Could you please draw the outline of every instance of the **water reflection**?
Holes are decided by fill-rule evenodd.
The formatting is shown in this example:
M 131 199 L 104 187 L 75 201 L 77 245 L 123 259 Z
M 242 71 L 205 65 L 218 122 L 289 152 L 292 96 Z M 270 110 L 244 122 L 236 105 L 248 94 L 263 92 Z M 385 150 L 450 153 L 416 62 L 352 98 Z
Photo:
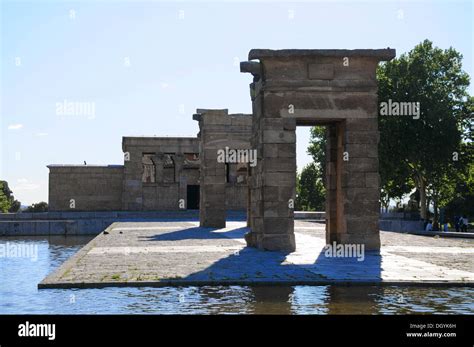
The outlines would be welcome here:
M 72 237 L 57 236 L 49 237 L 0 238 L 0 244 L 10 243 L 35 245 L 38 249 L 38 259 L 34 262 L 27 258 L 0 258 L 0 313 L 35 314 L 43 313 L 56 314 L 188 314 L 394 314 L 417 313 L 474 313 L 474 289 L 467 287 L 454 288 L 438 287 L 320 286 L 258 286 L 254 287 L 242 286 L 172 287 L 158 288 L 132 288 L 72 289 L 66 290 L 54 289 L 38 291 L 37 284 L 47 275 L 90 240 L 90 237 Z
M 327 314 L 346 314 L 349 312 L 355 314 L 378 314 L 380 309 L 377 302 L 377 298 L 383 295 L 383 287 L 377 286 L 359 286 L 355 285 L 353 286 L 329 286 L 328 290 L 328 294 L 326 302 L 327 308 Z
M 294 287 L 280 286 L 258 286 L 254 287 L 251 287 L 252 299 L 252 314 L 292 314 L 292 306 L 291 301 L 294 290 Z
M 294 291 L 291 298 L 292 306 L 292 314 L 327 314 L 328 312 L 329 290 L 329 286 L 295 286 Z

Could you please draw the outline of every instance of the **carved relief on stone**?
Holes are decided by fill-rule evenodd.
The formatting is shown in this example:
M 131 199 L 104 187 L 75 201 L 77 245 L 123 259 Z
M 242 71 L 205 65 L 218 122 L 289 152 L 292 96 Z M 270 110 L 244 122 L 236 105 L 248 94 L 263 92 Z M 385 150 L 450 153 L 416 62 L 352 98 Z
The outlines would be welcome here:
M 143 174 L 142 175 L 142 182 L 147 183 L 154 183 L 155 181 L 156 168 L 152 158 L 155 154 L 143 154 L 142 159 Z

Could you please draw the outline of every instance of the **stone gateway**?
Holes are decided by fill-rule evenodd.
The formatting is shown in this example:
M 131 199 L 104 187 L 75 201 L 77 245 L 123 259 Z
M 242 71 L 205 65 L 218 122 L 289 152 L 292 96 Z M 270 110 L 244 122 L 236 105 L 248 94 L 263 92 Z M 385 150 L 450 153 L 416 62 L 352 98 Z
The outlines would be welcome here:
M 395 49 L 367 50 L 270 50 L 254 49 L 249 52 L 249 61 L 241 63 L 241 71 L 251 73 L 254 78 L 250 86 L 253 109 L 251 146 L 257 149 L 258 163 L 249 180 L 250 196 L 250 214 L 249 219 L 251 231 L 246 237 L 248 245 L 270 250 L 295 251 L 294 224 L 294 211 L 288 207 L 288 202 L 295 199 L 296 145 L 296 125 L 323 125 L 327 126 L 326 219 L 326 240 L 328 244 L 335 242 L 345 244 L 364 244 L 366 249 L 380 249 L 378 221 L 380 212 L 379 199 L 378 144 L 379 138 L 376 69 L 378 62 L 395 58 Z M 342 160 L 344 153 L 348 153 L 349 161 Z

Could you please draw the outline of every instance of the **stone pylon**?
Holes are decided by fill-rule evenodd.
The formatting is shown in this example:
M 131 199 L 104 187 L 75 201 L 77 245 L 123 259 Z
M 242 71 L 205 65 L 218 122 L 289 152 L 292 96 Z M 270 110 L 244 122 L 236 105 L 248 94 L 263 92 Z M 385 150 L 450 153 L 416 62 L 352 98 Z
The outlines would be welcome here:
M 326 242 L 364 244 L 366 249 L 378 249 L 380 245 L 378 223 L 379 218 L 378 127 L 377 83 L 375 73 L 377 65 L 380 61 L 392 59 L 395 55 L 394 49 L 367 50 L 266 50 L 256 49 L 249 52 L 249 61 L 241 63 L 241 71 L 250 73 L 255 77 L 250 86 L 253 109 L 253 116 L 251 146 L 257 149 L 258 157 L 257 167 L 251 171 L 249 182 L 250 186 L 250 210 L 249 223 L 252 231 L 245 236 L 249 246 L 270 250 L 295 251 L 294 224 L 294 214 L 296 162 L 296 126 L 324 125 L 327 129 L 326 216 Z
M 204 227 L 223 228 L 226 224 L 226 212 L 228 201 L 229 182 L 225 181 L 228 176 L 227 170 L 230 168 L 230 163 L 222 162 L 218 161 L 218 151 L 228 148 L 233 149 L 250 149 L 250 135 L 252 120 L 251 115 L 241 114 L 229 114 L 227 109 L 220 110 L 198 109 L 193 119 L 199 122 L 200 131 L 198 136 L 200 149 L 200 226 Z

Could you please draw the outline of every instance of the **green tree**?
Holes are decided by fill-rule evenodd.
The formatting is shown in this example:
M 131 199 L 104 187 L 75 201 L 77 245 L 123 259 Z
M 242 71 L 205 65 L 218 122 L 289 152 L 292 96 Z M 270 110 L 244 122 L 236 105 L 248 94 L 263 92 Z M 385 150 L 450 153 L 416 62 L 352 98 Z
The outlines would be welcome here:
M 27 207 L 25 211 L 26 212 L 47 212 L 48 210 L 48 204 L 45 202 L 38 202 L 40 203 L 35 203 L 30 206 Z
M 19 201 L 15 200 L 15 199 L 6 181 L 0 181 L 0 212 L 6 213 L 7 212 L 16 212 L 19 210 L 21 205 Z
M 454 196 L 446 205 L 446 216 L 450 221 L 454 221 L 454 216 L 466 215 L 467 216 L 473 217 L 474 209 L 474 162 L 471 162 L 468 166 L 467 173 L 463 175 L 462 179 L 458 181 L 454 190 Z
M 418 120 L 407 116 L 379 116 L 379 129 L 381 133 L 379 151 L 382 180 L 382 187 L 388 195 L 397 195 L 405 193 L 415 186 L 419 193 L 421 218 L 427 218 L 427 193 L 431 191 L 431 198 L 440 198 L 440 194 L 450 195 L 446 189 L 447 182 L 455 182 L 457 175 L 452 173 L 462 168 L 462 163 L 453 161 L 453 154 L 458 153 L 460 159 L 465 161 L 467 157 L 462 139 L 471 118 L 467 88 L 469 84 L 469 75 L 462 70 L 462 55 L 452 48 L 444 50 L 433 46 L 432 42 L 425 40 L 409 52 L 389 62 L 380 65 L 377 72 L 379 87 L 379 101 L 420 102 L 420 116 Z
M 314 163 L 310 163 L 303 168 L 301 174 L 297 175 L 297 190 L 296 209 L 306 211 L 319 211 L 324 210 L 325 198 L 325 190 L 319 175 L 319 171 L 317 165 Z
M 383 156 L 380 160 L 379 171 L 380 169 L 381 187 L 381 193 L 380 198 L 382 207 L 388 212 L 389 204 L 391 200 L 401 200 L 404 195 L 409 193 L 413 188 L 414 184 L 410 178 L 410 174 L 405 165 L 397 165 L 395 162 L 391 161 L 389 157 Z
M 316 165 L 319 179 L 322 181 L 323 185 L 325 185 L 326 179 L 325 181 L 326 161 L 326 145 L 327 141 L 326 136 L 326 126 L 313 126 L 310 131 L 310 143 L 307 152 L 312 157 L 313 161 Z

